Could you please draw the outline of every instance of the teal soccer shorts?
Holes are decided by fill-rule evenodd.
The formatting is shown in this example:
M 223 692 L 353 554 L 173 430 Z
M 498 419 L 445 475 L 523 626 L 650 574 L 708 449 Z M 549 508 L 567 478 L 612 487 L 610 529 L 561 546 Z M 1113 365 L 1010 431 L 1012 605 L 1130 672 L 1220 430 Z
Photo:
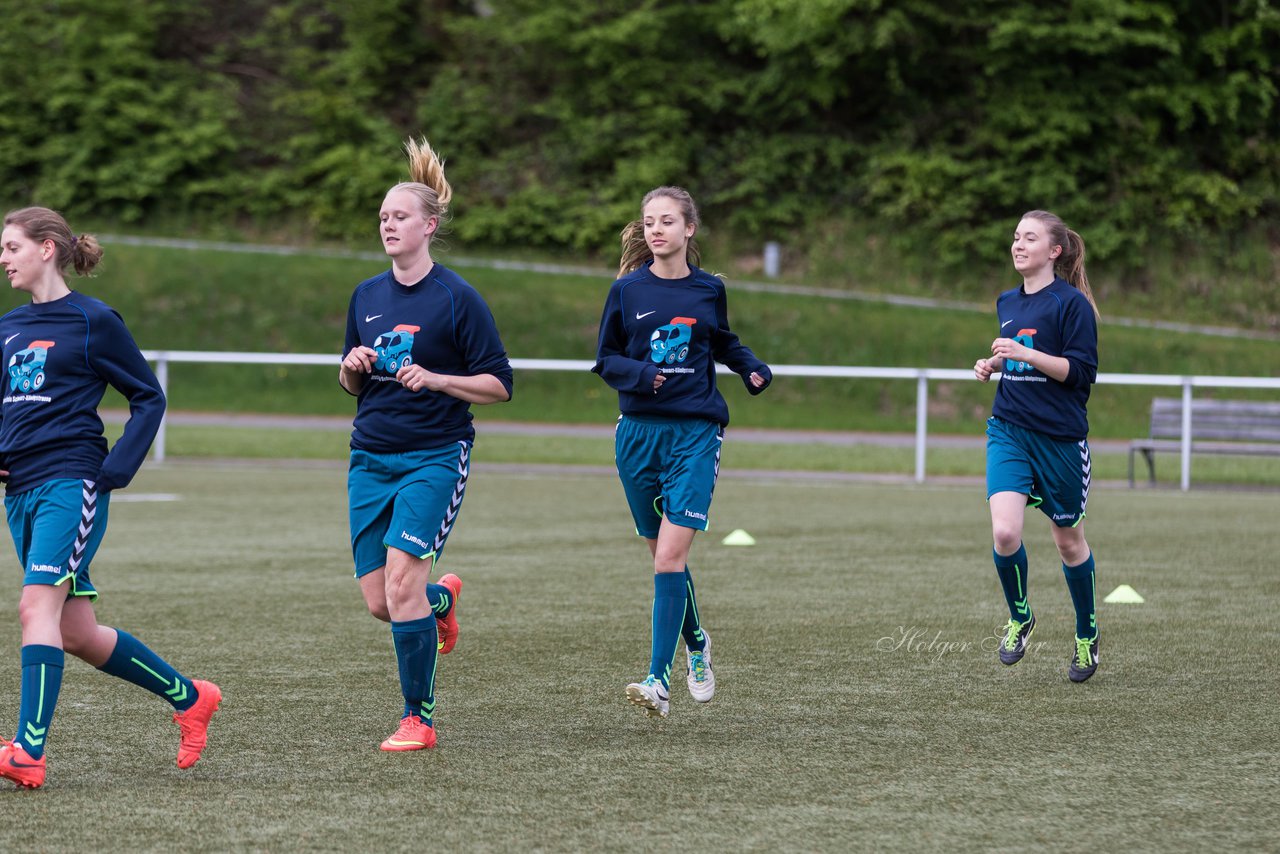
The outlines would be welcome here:
M 4 502 L 11 535 L 24 571 L 24 585 L 67 585 L 68 596 L 84 596 L 95 602 L 99 594 L 89 578 L 89 568 L 106 532 L 110 493 L 99 493 L 92 481 L 76 479 L 55 479 L 16 495 L 6 495 Z
M 718 474 L 723 429 L 718 423 L 702 419 L 667 419 L 652 417 L 621 416 L 615 434 L 615 459 L 620 479 L 639 535 L 648 539 L 656 539 L 663 514 L 673 524 L 705 531 L 709 524 L 708 515 Z
M 1087 440 L 1061 441 L 991 416 L 987 423 L 987 499 L 998 492 L 1017 492 L 1028 496 L 1028 504 L 1036 506 L 1059 527 L 1075 527 L 1084 519 L 1091 480 L 1091 458 Z
M 358 450 L 351 451 L 348 481 L 350 531 L 356 578 L 385 566 L 387 548 L 394 547 L 422 559 L 433 556 L 438 560 L 448 537 L 458 517 L 468 477 L 471 446 L 468 442 L 457 442 L 441 448 L 392 454 L 379 454 Z

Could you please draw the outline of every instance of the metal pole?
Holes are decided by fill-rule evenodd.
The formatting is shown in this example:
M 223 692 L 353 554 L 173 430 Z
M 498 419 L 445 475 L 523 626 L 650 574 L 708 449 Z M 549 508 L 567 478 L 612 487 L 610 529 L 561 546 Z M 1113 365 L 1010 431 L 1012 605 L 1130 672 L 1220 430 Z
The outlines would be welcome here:
M 1190 485 L 1192 429 L 1192 377 L 1184 377 L 1182 385 L 1182 398 L 1181 453 L 1181 491 L 1189 491 Z
M 917 379 L 917 403 L 916 426 L 915 461 L 915 483 L 925 483 L 927 430 L 928 380 L 926 375 L 922 370 Z
M 166 441 L 167 407 L 166 403 L 166 409 L 159 426 L 154 443 L 155 462 L 162 463 L 166 460 Z M 156 375 L 162 391 L 167 400 L 169 380 L 169 362 L 163 355 L 158 355 Z

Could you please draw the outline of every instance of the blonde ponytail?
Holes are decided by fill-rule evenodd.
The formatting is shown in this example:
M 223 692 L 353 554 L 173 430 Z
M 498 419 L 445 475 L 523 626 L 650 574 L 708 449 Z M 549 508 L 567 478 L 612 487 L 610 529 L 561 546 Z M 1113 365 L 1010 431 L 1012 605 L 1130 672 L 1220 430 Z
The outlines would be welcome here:
M 418 199 L 424 218 L 436 217 L 442 226 L 448 218 L 449 204 L 452 197 L 452 189 L 444 173 L 444 161 L 423 137 L 420 141 L 410 137 L 403 145 L 408 156 L 411 181 L 394 185 L 388 192 L 403 190 L 411 191 Z

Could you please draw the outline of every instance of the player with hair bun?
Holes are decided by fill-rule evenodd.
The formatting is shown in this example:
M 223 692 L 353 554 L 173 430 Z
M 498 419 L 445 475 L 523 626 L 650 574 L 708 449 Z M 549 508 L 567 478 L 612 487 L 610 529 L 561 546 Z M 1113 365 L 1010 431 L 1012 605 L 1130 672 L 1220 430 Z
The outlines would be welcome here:
M 456 273 L 431 258 L 430 245 L 447 216 L 452 194 L 441 159 L 425 140 L 406 143 L 412 180 L 390 188 L 379 213 L 380 233 L 391 268 L 357 286 L 350 301 L 339 384 L 357 398 L 348 477 L 350 529 L 356 577 L 370 614 L 390 623 L 405 706 L 396 732 L 380 744 L 385 752 L 429 749 L 437 743 L 434 721 L 437 652 L 450 653 L 458 636 L 457 603 L 462 584 L 457 575 L 447 574 L 432 585 L 429 580 L 459 513 L 468 477 L 474 434 L 470 405 L 506 402 L 512 395 L 513 373 L 492 315 L 482 296 Z
M 24 787 L 39 788 L 46 780 L 46 747 L 67 651 L 106 673 L 145 688 L 170 703 L 181 732 L 177 765 L 187 769 L 198 761 L 206 744 L 209 721 L 221 702 L 221 691 L 213 682 L 188 679 L 128 632 L 98 624 L 93 607 L 98 594 L 88 572 L 105 533 L 112 491 L 127 486 L 141 466 L 160 425 L 166 402 L 158 381 L 118 313 L 103 302 L 70 289 L 64 276 L 68 266 L 83 277 L 94 271 L 104 253 L 93 235 L 74 235 L 60 213 L 36 206 L 8 212 L 0 239 L 0 263 L 13 289 L 28 293 L 31 301 L 0 318 L 0 336 L 7 373 L 0 413 L 0 477 L 7 478 L 4 510 L 25 575 L 19 611 L 22 630 L 21 695 L 17 736 L 0 747 L 0 775 Z M 108 384 L 127 398 L 131 415 L 119 440 L 109 450 L 97 408 Z
M 1011 253 L 1015 270 L 1023 276 L 1023 285 L 1000 295 L 996 303 L 1001 335 L 991 343 L 991 356 L 978 359 L 973 369 L 978 380 L 988 382 L 994 372 L 1002 372 L 987 430 L 987 493 L 993 533 L 995 566 L 1011 613 L 998 653 L 1002 663 L 1013 666 L 1023 657 L 1036 624 L 1027 593 L 1027 554 L 1022 538 L 1026 507 L 1037 507 L 1051 519 L 1053 536 L 1076 613 L 1075 643 L 1068 674 L 1072 682 L 1082 682 L 1093 676 L 1099 661 L 1095 601 L 1095 563 L 1082 527 L 1092 478 L 1086 406 L 1098 367 L 1097 309 L 1085 269 L 1085 241 L 1053 213 L 1038 210 L 1025 213 L 1014 232 Z
M 710 505 L 719 469 L 720 447 L 730 413 L 716 385 L 715 365 L 722 362 L 741 376 L 749 394 L 760 394 L 771 382 L 772 372 L 729 328 L 726 290 L 721 278 L 698 269 L 699 255 L 695 240 L 700 221 L 692 196 L 682 188 L 666 186 L 653 189 L 642 199 L 641 218 L 624 227 L 619 271 L 607 297 L 601 321 L 595 372 L 618 393 L 620 411 L 615 440 L 616 464 L 638 535 L 645 539 L 653 560 L 654 581 L 649 672 L 644 679 L 626 686 L 626 698 L 655 718 L 669 714 L 671 665 L 681 636 L 686 644 L 687 686 L 695 702 L 710 702 L 715 690 L 710 638 L 702 625 L 687 560 L 696 531 L 708 529 Z

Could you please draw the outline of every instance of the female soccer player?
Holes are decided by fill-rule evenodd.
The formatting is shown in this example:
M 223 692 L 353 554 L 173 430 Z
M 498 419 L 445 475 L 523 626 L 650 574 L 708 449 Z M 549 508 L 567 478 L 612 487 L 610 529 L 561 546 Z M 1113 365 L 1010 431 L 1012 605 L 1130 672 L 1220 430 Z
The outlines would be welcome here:
M 991 343 L 992 356 L 975 362 L 975 377 L 986 383 L 995 371 L 1002 371 L 987 429 L 987 489 L 994 541 L 994 561 L 1011 613 L 999 651 L 1000 661 L 1011 666 L 1022 659 L 1036 623 L 1027 595 L 1027 554 L 1022 541 L 1025 507 L 1037 507 L 1053 521 L 1053 535 L 1076 613 L 1076 642 L 1068 673 L 1072 682 L 1085 682 L 1098 667 L 1098 637 L 1095 608 L 1094 559 L 1082 530 L 1092 475 L 1086 406 L 1097 371 L 1097 308 L 1085 273 L 1085 242 L 1055 214 L 1033 210 L 1022 217 L 1014 234 L 1011 250 L 1015 270 L 1023 276 L 1023 286 L 1003 293 L 996 302 L 1001 334 Z
M 390 623 L 405 707 L 398 730 L 381 744 L 382 751 L 406 751 L 432 748 L 436 742 L 433 718 L 437 651 L 449 653 L 457 638 L 456 605 L 462 582 L 452 573 L 429 585 L 430 574 L 457 519 L 467 482 L 474 432 L 469 406 L 510 400 L 514 377 L 491 312 L 482 297 L 456 273 L 431 259 L 430 244 L 447 215 L 451 194 L 441 160 L 425 141 L 407 143 L 412 181 L 395 185 L 386 194 L 380 212 L 380 234 L 392 268 L 358 285 L 351 297 L 339 383 L 357 399 L 348 478 L 350 527 L 356 577 L 371 615 Z
M 771 371 L 730 331 L 724 282 L 694 265 L 700 260 L 694 237 L 701 221 L 690 193 L 678 187 L 658 187 L 643 197 L 641 218 L 623 229 L 619 277 L 611 286 L 601 320 L 595 372 L 619 393 L 620 417 L 616 428 L 615 453 L 617 467 L 638 534 L 647 541 L 655 570 L 650 667 L 646 679 L 626 686 L 626 697 L 653 717 L 668 716 L 670 672 L 680 636 L 684 636 L 687 656 L 687 684 L 695 702 L 711 701 L 715 687 L 709 635 L 702 628 L 687 559 L 696 530 L 706 530 L 728 409 L 715 383 L 715 362 L 723 363 L 742 376 L 749 393 L 758 394 L 771 383 Z
M 157 380 L 118 314 L 103 302 L 70 290 L 63 275 L 69 265 L 80 275 L 90 274 L 103 254 L 93 235 L 74 236 L 65 219 L 55 211 L 33 206 L 7 213 L 0 236 L 0 262 L 13 288 L 30 294 L 31 302 L 0 317 L 0 339 L 8 372 L 0 414 L 0 477 L 7 477 L 5 504 L 8 524 L 25 574 L 19 609 L 22 631 L 20 704 L 17 737 L 0 748 L 0 775 L 24 787 L 38 788 L 46 778 L 45 745 L 59 695 L 66 651 L 109 674 L 141 686 L 171 703 L 181 732 L 177 763 L 180 768 L 194 766 L 206 744 L 208 725 L 222 698 L 219 688 L 211 682 L 188 679 L 127 632 L 98 624 L 92 605 L 98 595 L 88 571 L 106 530 L 111 491 L 127 486 L 143 462 L 160 423 L 166 403 Z M 122 436 L 109 451 L 97 409 L 108 383 L 128 399 L 131 413 Z

